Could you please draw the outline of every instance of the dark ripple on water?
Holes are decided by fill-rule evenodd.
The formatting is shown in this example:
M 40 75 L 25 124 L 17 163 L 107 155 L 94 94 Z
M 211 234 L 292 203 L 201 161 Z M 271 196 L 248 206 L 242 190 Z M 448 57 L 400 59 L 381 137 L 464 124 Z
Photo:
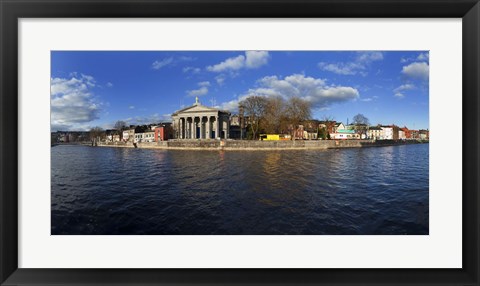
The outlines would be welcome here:
M 52 149 L 52 234 L 311 234 L 428 234 L 429 179 L 428 164 L 428 144 L 358 149 L 330 150 L 230 152 L 218 151 L 184 151 L 107 148 L 94 148 L 82 146 L 57 146 Z

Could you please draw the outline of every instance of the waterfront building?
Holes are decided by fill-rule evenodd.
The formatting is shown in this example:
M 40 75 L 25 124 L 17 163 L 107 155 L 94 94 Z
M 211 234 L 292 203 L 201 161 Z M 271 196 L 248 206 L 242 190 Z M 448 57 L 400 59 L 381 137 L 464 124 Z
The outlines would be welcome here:
M 105 137 L 106 141 L 113 141 L 113 136 L 116 132 L 116 130 L 112 129 L 107 129 L 103 132 L 105 133 Z
M 106 137 L 106 141 L 113 142 L 119 142 L 120 140 L 120 135 L 118 131 L 114 129 L 109 129 L 105 130 Z
M 297 140 L 304 139 L 304 126 L 302 125 L 298 125 L 298 126 L 295 130 L 294 128 L 293 136 L 294 134 L 294 139 Z M 293 125 L 292 127 L 289 128 L 293 129 Z
M 161 141 L 165 141 L 171 139 L 173 139 L 173 135 L 172 124 L 170 123 L 164 123 L 159 125 L 154 128 L 155 135 L 154 140 L 156 142 Z
M 341 122 L 335 122 L 335 124 L 333 128 L 333 132 L 331 133 L 337 133 L 338 130 L 344 130 L 346 129 L 345 125 Z
M 172 114 L 173 123 L 175 132 L 175 137 L 178 139 L 212 139 L 216 138 L 219 139 L 223 138 L 225 139 L 229 138 L 230 122 L 230 114 L 229 112 L 210 107 L 205 106 L 200 103 L 197 96 L 195 103 L 191 106 L 180 110 Z
M 143 137 L 143 133 L 135 133 L 134 136 L 134 141 L 132 141 L 136 143 L 138 142 L 142 142 Z
M 385 136 L 382 128 L 378 126 L 372 126 L 368 128 L 367 134 L 369 139 L 381 140 Z
M 122 136 L 122 140 L 125 142 L 132 142 L 134 141 L 135 129 L 133 128 L 126 130 L 123 131 Z
M 391 126 L 381 126 L 382 129 L 384 133 L 384 137 L 381 139 L 390 140 L 398 140 L 399 138 L 399 127 L 394 125 L 389 125 Z
M 410 130 L 411 135 L 411 139 L 418 139 L 420 138 L 419 134 L 419 130 Z
M 425 130 L 421 129 L 418 133 L 419 133 L 419 139 L 424 140 L 429 140 L 429 130 Z
M 305 130 L 304 133 L 304 139 L 311 140 L 317 140 L 318 138 L 318 134 L 317 132 L 313 132 Z
M 155 133 L 154 131 L 150 131 L 148 132 L 144 132 L 143 135 L 141 143 L 142 142 L 154 142 Z
M 360 139 L 360 135 L 358 134 L 353 130 L 344 129 L 340 129 L 336 132 L 331 134 L 330 133 L 331 139 L 342 139 L 340 140 L 349 139 Z
M 243 139 L 246 137 L 245 118 L 240 115 L 235 114 L 230 117 L 229 136 L 229 138 L 236 139 Z
M 318 128 L 326 130 L 329 134 L 334 133 L 335 127 L 337 123 L 334 121 L 319 121 L 319 123 Z
M 411 130 L 410 130 L 405 126 L 402 128 L 399 129 L 404 132 L 405 136 L 405 139 L 411 139 L 412 137 Z
M 342 122 L 335 122 L 331 131 L 329 131 L 331 140 L 332 139 L 335 139 L 335 137 L 341 137 L 342 140 L 343 139 L 347 139 L 342 137 L 344 135 L 340 136 L 340 134 L 345 134 L 347 133 L 340 133 L 340 131 L 345 130 L 347 130 Z M 353 131 L 352 135 L 354 133 Z

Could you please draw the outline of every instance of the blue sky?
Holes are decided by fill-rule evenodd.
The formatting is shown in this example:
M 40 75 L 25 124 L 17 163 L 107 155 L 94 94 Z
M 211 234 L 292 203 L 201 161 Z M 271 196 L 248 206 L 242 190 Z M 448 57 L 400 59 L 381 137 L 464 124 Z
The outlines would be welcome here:
M 88 130 L 93 127 L 112 128 L 117 119 L 132 124 L 146 124 L 170 120 L 170 114 L 194 103 L 197 95 L 202 104 L 236 112 L 238 101 L 252 95 L 267 96 L 279 95 L 283 97 L 298 96 L 310 101 L 313 107 L 313 118 L 321 119 L 327 116 L 345 123 L 359 113 L 364 114 L 372 124 L 395 124 L 413 129 L 429 129 L 429 51 L 219 51 L 51 51 L 51 130 Z

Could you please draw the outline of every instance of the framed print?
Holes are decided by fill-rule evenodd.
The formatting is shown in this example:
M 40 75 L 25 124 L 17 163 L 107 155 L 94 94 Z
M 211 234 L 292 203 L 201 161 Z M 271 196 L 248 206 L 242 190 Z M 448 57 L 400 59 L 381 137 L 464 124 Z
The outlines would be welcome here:
M 348 1 L 263 1 L 255 2 L 215 1 L 101 1 L 1 1 L 1 107 L 1 281 L 2 285 L 35 284 L 252 284 L 423 284 L 478 285 L 478 94 L 478 49 L 479 5 L 477 1 L 352 2 Z

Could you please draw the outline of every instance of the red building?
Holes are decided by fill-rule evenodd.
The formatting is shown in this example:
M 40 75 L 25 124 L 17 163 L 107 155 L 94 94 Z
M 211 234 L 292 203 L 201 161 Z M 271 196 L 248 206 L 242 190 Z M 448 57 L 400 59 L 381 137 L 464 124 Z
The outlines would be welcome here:
M 159 126 L 155 127 L 154 141 L 156 142 L 161 141 L 165 141 L 169 139 L 173 139 L 173 134 L 171 126 Z
M 412 134 L 411 130 L 410 130 L 406 127 L 402 127 L 404 128 L 399 128 L 404 132 L 405 136 L 406 139 L 410 139 L 412 138 Z

